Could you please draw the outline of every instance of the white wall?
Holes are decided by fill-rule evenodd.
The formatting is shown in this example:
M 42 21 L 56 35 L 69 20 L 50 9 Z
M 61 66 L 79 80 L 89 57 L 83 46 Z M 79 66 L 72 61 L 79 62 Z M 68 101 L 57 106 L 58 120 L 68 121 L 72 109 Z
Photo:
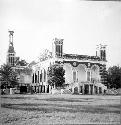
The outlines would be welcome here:
M 64 64 L 64 67 L 63 67 L 65 71 L 65 83 L 72 83 L 73 81 L 73 77 L 72 66 L 69 64 Z

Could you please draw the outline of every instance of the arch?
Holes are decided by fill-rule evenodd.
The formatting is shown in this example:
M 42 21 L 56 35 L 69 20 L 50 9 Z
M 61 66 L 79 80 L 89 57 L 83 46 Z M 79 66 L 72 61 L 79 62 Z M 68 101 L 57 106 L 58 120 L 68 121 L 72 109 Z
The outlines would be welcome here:
M 86 76 L 87 69 L 86 65 L 82 64 L 79 64 L 77 68 L 78 74 L 78 82 L 86 81 L 86 80 L 87 74 Z
M 91 68 L 91 81 L 99 81 L 100 79 L 100 75 L 99 74 L 100 70 L 98 65 L 93 65 Z
M 63 67 L 65 71 L 65 83 L 72 83 L 73 81 L 73 76 L 72 78 L 73 75 L 72 68 L 71 64 L 66 63 L 66 65 L 65 63 Z

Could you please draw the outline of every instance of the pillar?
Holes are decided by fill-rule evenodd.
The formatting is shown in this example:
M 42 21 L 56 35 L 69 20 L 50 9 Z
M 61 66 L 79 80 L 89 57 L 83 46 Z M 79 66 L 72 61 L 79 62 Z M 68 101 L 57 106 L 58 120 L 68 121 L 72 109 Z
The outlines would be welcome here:
M 45 93 L 47 93 L 47 85 L 45 85 Z
M 91 88 L 89 84 L 89 92 L 87 93 L 91 94 Z
M 93 94 L 95 94 L 95 88 L 93 84 Z
M 38 84 L 39 82 L 39 70 L 38 72 Z
M 97 94 L 99 94 L 99 87 L 97 85 Z
M 82 88 L 82 94 L 85 94 L 84 89 L 85 91 L 85 85 L 83 83 Z
M 51 86 L 49 84 L 49 93 L 51 93 Z
M 34 73 L 34 82 L 35 84 L 36 74 L 36 73 Z
M 36 84 L 36 93 L 38 93 L 38 86 Z
M 104 94 L 104 89 L 102 87 L 102 94 Z

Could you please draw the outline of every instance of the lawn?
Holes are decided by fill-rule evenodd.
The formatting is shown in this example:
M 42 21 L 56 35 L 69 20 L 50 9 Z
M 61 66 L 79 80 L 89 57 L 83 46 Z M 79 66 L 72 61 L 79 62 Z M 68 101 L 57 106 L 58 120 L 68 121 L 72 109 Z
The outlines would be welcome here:
M 2 95 L 1 98 L 1 105 L 0 120 L 2 123 L 2 125 L 30 125 L 51 124 L 112 124 L 117 125 L 115 124 L 120 124 L 120 96 L 109 96 L 103 95 L 105 96 L 97 95 L 54 95 L 44 94 L 24 95 L 19 95 L 15 94 L 17 95 Z

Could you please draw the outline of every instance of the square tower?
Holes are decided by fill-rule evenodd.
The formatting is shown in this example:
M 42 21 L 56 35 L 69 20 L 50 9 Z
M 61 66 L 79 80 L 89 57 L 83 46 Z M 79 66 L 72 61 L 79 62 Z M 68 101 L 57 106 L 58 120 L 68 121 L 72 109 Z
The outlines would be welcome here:
M 56 39 L 53 40 L 52 47 L 52 56 L 54 57 L 58 57 L 59 58 L 63 57 L 63 39 L 54 38 Z

